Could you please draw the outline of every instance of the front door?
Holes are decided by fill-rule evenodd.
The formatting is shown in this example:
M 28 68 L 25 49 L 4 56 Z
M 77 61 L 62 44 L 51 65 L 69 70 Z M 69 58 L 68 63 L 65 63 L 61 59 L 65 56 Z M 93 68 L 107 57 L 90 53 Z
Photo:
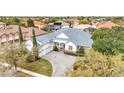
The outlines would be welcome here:
M 65 44 L 64 43 L 60 43 L 60 48 L 63 49 L 65 48 Z

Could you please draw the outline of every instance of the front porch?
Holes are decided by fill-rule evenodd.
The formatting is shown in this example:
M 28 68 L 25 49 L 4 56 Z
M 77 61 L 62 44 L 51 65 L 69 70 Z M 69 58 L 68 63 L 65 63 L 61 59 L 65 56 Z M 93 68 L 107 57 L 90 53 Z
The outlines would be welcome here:
M 65 48 L 65 44 L 69 41 L 65 40 L 54 40 L 54 46 L 56 46 L 59 50 L 63 50 L 64 52 Z

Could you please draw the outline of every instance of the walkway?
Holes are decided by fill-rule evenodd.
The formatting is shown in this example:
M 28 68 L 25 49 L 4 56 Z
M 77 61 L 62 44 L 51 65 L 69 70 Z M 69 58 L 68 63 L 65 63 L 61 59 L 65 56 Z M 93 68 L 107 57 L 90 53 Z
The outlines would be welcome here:
M 22 72 L 30 75 L 34 77 L 47 77 L 49 76 L 42 75 L 28 70 L 20 68 L 21 67 L 17 67 L 17 71 L 21 71 Z M 9 66 L 10 66 L 10 65 L 6 63 L 0 62 L 0 65 Z M 11 68 L 14 69 L 14 68 L 15 67 Z

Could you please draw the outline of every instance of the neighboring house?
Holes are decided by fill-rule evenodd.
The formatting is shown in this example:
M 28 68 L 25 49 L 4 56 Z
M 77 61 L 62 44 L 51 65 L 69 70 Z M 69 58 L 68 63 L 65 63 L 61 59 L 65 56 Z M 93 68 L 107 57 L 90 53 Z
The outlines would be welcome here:
M 0 29 L 0 44 L 11 43 L 18 43 L 19 41 L 19 33 L 18 35 L 19 31 L 19 26 L 17 25 L 9 25 L 4 28 L 6 29 Z M 35 31 L 36 36 L 38 36 L 46 33 L 45 32 L 45 31 L 40 30 L 37 28 L 30 27 L 30 28 L 21 27 L 22 32 L 24 39 L 24 40 L 28 40 L 31 36 L 32 38 L 32 29 L 36 30 Z
M 112 27 L 120 26 L 116 24 L 111 21 L 104 21 L 102 22 L 95 22 L 93 25 L 97 28 L 95 29 L 103 28 L 107 28 L 112 29 Z
M 81 31 L 77 29 L 73 28 L 65 28 L 58 30 L 54 32 L 46 34 L 47 35 L 38 36 L 37 39 L 38 46 L 39 48 L 39 52 L 40 56 L 42 56 L 52 51 L 54 46 L 57 46 L 59 49 L 64 51 L 65 52 L 69 52 L 76 53 L 80 47 L 81 46 L 82 46 L 86 49 L 90 49 L 92 46 L 92 42 L 93 42 L 91 38 L 91 34 L 87 32 Z M 30 50 L 31 50 L 33 45 L 32 44 L 32 39 L 31 39 L 27 41 L 26 44 L 27 48 Z
M 60 20 L 61 21 L 57 21 L 53 23 L 49 23 L 47 27 L 47 31 L 54 31 L 58 30 L 62 28 L 69 28 L 69 24 L 65 22 Z
M 79 25 L 80 24 L 80 20 L 76 18 L 74 19 L 73 20 L 73 26 Z
M 6 25 L 6 23 L 0 22 L 0 29 L 5 29 Z
M 38 21 L 33 21 L 35 28 L 36 26 L 39 30 L 47 26 L 42 22 Z
M 82 31 L 89 32 L 91 32 L 95 30 L 96 28 L 94 26 L 87 24 L 79 24 L 81 25 L 76 25 L 72 27 L 75 28 L 76 28 Z

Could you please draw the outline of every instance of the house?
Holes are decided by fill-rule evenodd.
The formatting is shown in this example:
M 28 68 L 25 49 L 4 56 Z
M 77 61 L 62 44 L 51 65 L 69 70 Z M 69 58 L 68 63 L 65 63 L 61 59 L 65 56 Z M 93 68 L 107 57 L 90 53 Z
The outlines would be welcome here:
M 57 21 L 53 23 L 49 23 L 47 27 L 47 31 L 54 31 L 58 30 L 62 28 L 69 28 L 69 24 L 63 21 L 59 20 L 60 21 Z
M 97 28 L 95 29 L 103 28 L 107 28 L 112 29 L 112 27 L 118 26 L 120 26 L 116 24 L 111 21 L 104 21 L 102 22 L 95 22 L 93 25 Z
M 19 31 L 19 26 L 17 25 L 9 25 L 4 28 L 6 29 L 0 29 L 0 44 L 11 43 L 18 43 L 19 41 L 19 33 L 18 35 Z M 37 28 L 32 27 L 24 28 L 26 27 L 21 27 L 22 32 L 24 39 L 24 40 L 28 40 L 31 36 L 32 38 L 32 29 L 36 30 L 35 31 L 36 36 L 38 36 L 47 33 L 45 31 L 41 30 L 40 30 Z
M 5 29 L 6 25 L 6 23 L 0 22 L 0 29 Z
M 36 26 L 39 30 L 47 26 L 42 22 L 40 21 L 33 21 L 35 28 Z
M 76 53 L 82 45 L 85 49 L 90 49 L 92 46 L 92 42 L 93 42 L 91 38 L 91 34 L 87 32 L 81 31 L 77 29 L 73 28 L 62 28 L 64 29 L 60 29 L 51 33 L 46 34 L 46 35 L 39 36 L 38 35 L 37 40 L 39 51 L 39 56 L 42 56 L 52 51 L 54 46 L 56 46 L 61 50 L 65 52 L 67 52 Z M 32 39 L 28 40 L 26 43 L 27 49 L 31 50 L 33 45 L 32 44 Z
M 75 28 L 76 28 L 82 31 L 89 32 L 91 32 L 95 30 L 96 28 L 94 26 L 87 24 L 79 24 L 81 25 L 76 25 L 72 27 Z
M 0 29 L 0 44 L 11 43 L 15 43 L 19 41 L 19 39 L 18 30 L 19 32 L 18 27 L 17 25 L 9 25 L 8 27 L 7 25 L 5 29 Z M 23 32 L 22 32 L 24 37 L 25 37 L 26 31 L 26 29 L 22 27 Z
M 76 18 L 74 19 L 73 20 L 73 25 L 75 26 L 80 24 L 80 20 Z

